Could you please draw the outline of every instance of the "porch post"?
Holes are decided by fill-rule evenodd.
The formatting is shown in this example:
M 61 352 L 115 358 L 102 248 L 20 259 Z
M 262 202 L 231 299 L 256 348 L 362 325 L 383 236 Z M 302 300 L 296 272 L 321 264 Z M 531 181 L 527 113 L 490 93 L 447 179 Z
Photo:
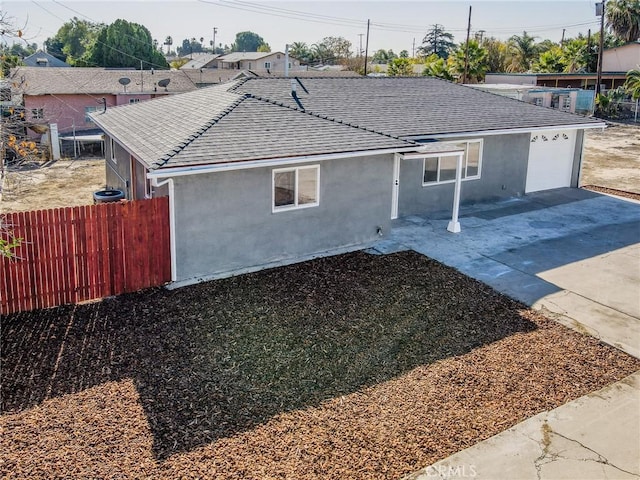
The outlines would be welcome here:
M 454 196 L 452 218 L 448 225 L 447 230 L 453 233 L 458 233 L 462 230 L 458 219 L 459 212 L 460 196 L 462 173 L 462 160 L 464 153 L 461 152 L 457 154 L 456 178 L 455 183 Z

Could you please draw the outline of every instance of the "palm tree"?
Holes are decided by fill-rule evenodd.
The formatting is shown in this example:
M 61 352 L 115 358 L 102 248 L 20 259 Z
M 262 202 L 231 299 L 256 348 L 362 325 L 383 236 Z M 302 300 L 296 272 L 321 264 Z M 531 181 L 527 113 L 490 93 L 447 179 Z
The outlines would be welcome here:
M 450 73 L 448 68 L 447 61 L 440 57 L 436 54 L 430 54 L 425 60 L 425 66 L 422 75 L 440 78 L 451 81 L 455 79 Z
M 310 50 L 305 42 L 294 42 L 289 45 L 289 54 L 293 57 L 299 60 L 304 63 L 308 63 L 310 55 Z
M 522 36 L 516 35 L 512 36 L 509 40 L 511 59 L 511 63 L 507 68 L 508 71 L 513 72 L 525 72 L 529 70 L 534 59 L 538 52 L 535 42 L 536 37 L 528 35 L 526 31 L 524 31 Z
M 606 5 L 606 20 L 607 26 L 611 28 L 616 35 L 628 43 L 640 39 L 640 0 L 609 0 Z
M 452 55 L 450 55 L 447 61 L 449 68 L 449 72 L 456 76 L 461 80 L 464 75 L 465 67 L 465 50 L 467 53 L 467 60 L 466 64 L 467 76 L 466 82 L 471 83 L 477 83 L 483 80 L 488 67 L 487 59 L 488 51 L 475 40 L 470 40 L 467 48 L 465 43 L 461 43 Z
M 626 81 L 624 85 L 627 92 L 630 93 L 633 99 L 636 100 L 640 99 L 640 68 L 632 70 L 626 73 Z
M 563 51 L 559 46 L 555 46 L 539 55 L 538 61 L 534 63 L 533 67 L 534 71 L 544 73 L 560 73 L 564 71 L 566 67 L 565 59 Z

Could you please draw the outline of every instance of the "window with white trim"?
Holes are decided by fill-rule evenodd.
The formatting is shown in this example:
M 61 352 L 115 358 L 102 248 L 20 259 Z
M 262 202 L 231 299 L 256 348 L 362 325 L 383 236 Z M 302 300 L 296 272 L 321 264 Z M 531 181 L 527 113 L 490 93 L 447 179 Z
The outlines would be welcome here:
M 35 108 L 31 109 L 31 117 L 33 120 L 37 120 L 44 119 L 44 115 L 43 108 Z
M 272 202 L 273 212 L 277 211 L 311 207 L 319 205 L 319 165 L 278 169 L 273 169 L 273 189 L 272 193 L 273 197 Z
M 264 64 L 264 68 L 266 69 L 270 69 L 271 67 L 271 62 L 265 62 Z
M 133 104 L 141 102 L 139 98 L 130 98 L 129 100 L 129 104 Z
M 117 163 L 117 160 L 115 152 L 116 144 L 113 138 L 110 138 L 109 142 L 110 158 L 112 162 Z
M 430 156 L 424 158 L 423 172 L 423 180 L 422 185 L 426 186 L 444 183 L 454 182 L 456 177 L 457 155 L 445 153 L 439 156 Z M 452 143 L 464 151 L 462 162 L 462 179 L 466 180 L 479 179 L 481 172 L 483 142 L 480 138 L 479 140 L 473 140 L 442 143 Z

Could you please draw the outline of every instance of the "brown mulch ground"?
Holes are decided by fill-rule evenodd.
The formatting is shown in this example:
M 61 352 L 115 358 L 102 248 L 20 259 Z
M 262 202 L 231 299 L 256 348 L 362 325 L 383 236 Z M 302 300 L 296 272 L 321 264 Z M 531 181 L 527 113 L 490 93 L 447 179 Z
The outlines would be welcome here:
M 597 192 L 631 199 L 640 201 L 640 194 L 626 191 L 593 185 L 587 185 L 580 187 L 585 189 Z
M 2 322 L 2 415 L 0 419 L 0 474 L 5 478 L 92 478 L 377 479 L 398 478 L 489 437 L 541 411 L 551 409 L 622 378 L 640 368 L 640 361 L 548 320 L 482 284 L 413 251 L 379 257 L 359 252 L 170 291 L 155 289 L 93 303 L 7 316 Z

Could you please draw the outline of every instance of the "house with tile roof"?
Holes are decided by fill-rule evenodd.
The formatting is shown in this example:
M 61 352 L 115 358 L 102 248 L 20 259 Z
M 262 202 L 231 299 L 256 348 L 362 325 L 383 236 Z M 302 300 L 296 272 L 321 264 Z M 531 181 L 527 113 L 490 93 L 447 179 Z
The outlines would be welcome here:
M 517 196 L 540 190 L 578 186 L 585 129 L 605 127 L 598 120 L 533 105 L 431 77 L 397 78 L 246 78 L 151 102 L 112 108 L 91 114 L 95 123 L 104 130 L 107 141 L 107 185 L 123 190 L 129 199 L 169 195 L 173 281 L 183 284 L 365 247 L 389 232 L 396 218 L 436 211 L 451 211 L 450 231 L 459 232 L 458 204 Z
M 135 103 L 195 90 L 196 86 L 184 72 L 164 70 L 141 70 L 94 68 L 61 68 L 17 67 L 11 70 L 9 78 L 12 94 L 21 97 L 29 122 L 45 125 L 56 123 L 60 133 L 97 129 L 88 114 L 102 108 L 125 104 Z M 30 132 L 30 136 L 36 136 L 36 132 Z

